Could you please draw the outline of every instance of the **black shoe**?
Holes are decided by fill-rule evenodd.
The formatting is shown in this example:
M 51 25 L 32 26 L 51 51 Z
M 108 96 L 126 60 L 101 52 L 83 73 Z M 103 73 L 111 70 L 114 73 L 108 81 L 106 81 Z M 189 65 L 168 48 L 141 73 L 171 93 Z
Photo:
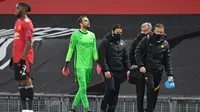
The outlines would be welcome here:
M 76 112 L 76 111 L 72 109 L 68 112 Z
M 146 109 L 145 107 L 144 112 L 147 112 L 147 108 Z
M 117 112 L 114 110 L 109 110 L 108 108 L 107 112 Z

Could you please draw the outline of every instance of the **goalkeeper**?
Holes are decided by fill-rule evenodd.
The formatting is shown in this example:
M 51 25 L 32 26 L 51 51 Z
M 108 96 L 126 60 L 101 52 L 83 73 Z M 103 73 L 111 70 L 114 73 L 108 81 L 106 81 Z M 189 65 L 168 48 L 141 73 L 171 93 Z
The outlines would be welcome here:
M 72 57 L 74 51 L 76 52 L 74 60 L 75 64 L 75 69 L 76 81 L 78 82 L 79 88 L 78 92 L 77 92 L 73 102 L 72 109 L 70 112 L 75 112 L 76 109 L 80 102 L 81 100 L 84 107 L 84 108 L 87 112 L 91 112 L 89 105 L 89 104 L 86 91 L 87 91 L 87 87 L 90 82 L 91 78 L 91 74 L 93 65 L 93 58 L 97 63 L 98 57 L 96 46 L 96 38 L 94 33 L 90 31 L 88 31 L 88 28 L 90 28 L 90 23 L 88 18 L 86 17 L 88 16 L 81 16 L 80 18 L 79 16 L 78 22 L 80 26 L 80 29 L 76 31 L 72 34 L 70 38 L 70 42 L 68 52 L 66 58 L 66 62 L 62 72 L 63 72 L 63 75 L 67 75 L 70 73 L 68 65 Z

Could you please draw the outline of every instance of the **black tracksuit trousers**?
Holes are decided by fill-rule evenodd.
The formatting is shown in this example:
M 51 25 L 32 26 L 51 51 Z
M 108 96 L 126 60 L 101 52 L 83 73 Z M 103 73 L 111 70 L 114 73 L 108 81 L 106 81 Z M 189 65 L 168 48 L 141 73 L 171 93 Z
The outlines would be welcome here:
M 138 82 L 136 85 L 137 102 L 137 106 L 138 112 L 144 112 L 143 102 L 144 102 L 145 85 L 146 85 L 147 91 L 147 107 L 146 111 L 149 112 L 153 112 L 155 108 L 156 104 L 159 91 L 159 86 L 161 85 L 159 85 L 161 80 L 162 72 L 148 72 L 146 73 L 145 73 L 143 78 L 139 81 Z
M 104 73 L 104 77 L 105 89 L 104 97 L 101 103 L 101 110 L 104 112 L 115 112 L 116 107 L 117 105 L 119 92 L 121 83 L 123 83 L 126 79 L 126 75 L 125 73 L 113 72 L 111 73 L 112 77 L 110 78 L 106 78 Z M 108 110 L 107 108 L 108 106 Z

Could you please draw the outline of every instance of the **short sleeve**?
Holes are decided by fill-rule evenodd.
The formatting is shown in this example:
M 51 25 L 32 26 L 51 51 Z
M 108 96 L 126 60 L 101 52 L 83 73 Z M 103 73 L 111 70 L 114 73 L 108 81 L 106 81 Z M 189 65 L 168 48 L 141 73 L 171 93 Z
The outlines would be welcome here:
M 23 26 L 24 30 L 25 38 L 32 38 L 33 36 L 33 31 L 34 33 L 33 29 L 34 31 L 33 25 L 31 21 L 27 22 L 25 22 Z

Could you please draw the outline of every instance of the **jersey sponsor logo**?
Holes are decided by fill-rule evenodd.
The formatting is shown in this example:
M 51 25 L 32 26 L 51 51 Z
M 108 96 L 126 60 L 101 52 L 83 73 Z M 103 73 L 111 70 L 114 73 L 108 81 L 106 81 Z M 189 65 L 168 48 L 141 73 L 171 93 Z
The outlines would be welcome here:
M 14 33 L 14 29 L 0 29 L 0 70 L 1 70 L 8 66 L 10 61 L 11 53 L 8 53 L 12 51 L 7 51 L 8 48 L 12 43 L 14 39 L 18 39 L 19 37 L 19 33 L 17 32 Z M 33 34 L 33 45 L 34 43 L 34 42 L 44 40 L 42 39 L 64 38 L 68 38 L 65 36 L 69 36 L 70 35 L 78 29 L 72 28 L 56 27 L 42 27 L 38 28 L 35 28 Z
M 93 42 L 88 42 L 90 43 L 81 43 L 82 46 L 87 47 L 93 47 L 94 46 Z
M 20 33 L 16 32 L 14 34 L 14 39 L 19 39 L 19 34 Z

